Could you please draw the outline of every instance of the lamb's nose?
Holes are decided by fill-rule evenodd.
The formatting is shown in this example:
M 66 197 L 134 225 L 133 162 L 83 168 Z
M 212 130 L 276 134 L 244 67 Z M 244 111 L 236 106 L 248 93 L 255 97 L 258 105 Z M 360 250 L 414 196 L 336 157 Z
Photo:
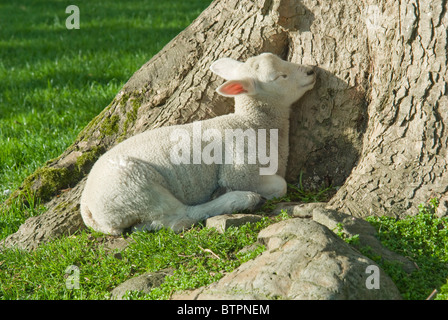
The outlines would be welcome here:
M 309 76 L 314 75 L 315 71 L 314 73 L 314 70 L 310 69 L 312 70 L 307 71 L 306 75 L 307 74 Z

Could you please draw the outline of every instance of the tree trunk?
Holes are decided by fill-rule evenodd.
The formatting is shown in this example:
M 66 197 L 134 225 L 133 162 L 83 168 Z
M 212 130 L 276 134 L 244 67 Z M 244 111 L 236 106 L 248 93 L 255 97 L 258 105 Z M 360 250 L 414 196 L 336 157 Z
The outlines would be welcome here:
M 448 21 L 446 0 L 426 1 L 411 0 L 397 1 L 344 1 L 244 0 L 215 0 L 194 22 L 132 76 L 108 107 L 81 132 L 74 143 L 58 158 L 50 161 L 26 180 L 19 191 L 31 190 L 48 203 L 48 212 L 25 223 L 17 233 L 6 239 L 5 245 L 15 244 L 28 249 L 33 248 L 40 242 L 83 227 L 78 204 L 86 176 L 95 160 L 103 153 L 122 140 L 146 130 L 162 126 L 186 123 L 232 112 L 233 101 L 215 94 L 215 88 L 223 82 L 208 70 L 214 60 L 226 56 L 242 60 L 263 52 L 272 52 L 293 62 L 318 66 L 318 80 L 314 88 L 294 106 L 291 116 L 290 143 L 287 178 L 291 182 L 301 181 L 305 188 L 316 188 L 326 183 L 341 187 L 329 205 L 356 216 L 387 215 L 405 216 L 412 213 L 417 204 L 434 196 L 448 196 L 447 149 L 448 100 L 447 95 L 447 31 Z
M 367 15 L 363 32 L 366 36 L 370 64 L 368 101 L 368 126 L 363 138 L 362 153 L 358 164 L 336 196 L 331 202 L 333 206 L 356 216 L 381 215 L 385 214 L 401 217 L 416 212 L 416 205 L 433 197 L 443 198 L 440 214 L 447 214 L 446 199 L 448 195 L 447 137 L 448 113 L 447 59 L 448 55 L 447 30 L 448 22 L 447 1 L 410 1 L 394 2 L 371 5 L 364 9 Z

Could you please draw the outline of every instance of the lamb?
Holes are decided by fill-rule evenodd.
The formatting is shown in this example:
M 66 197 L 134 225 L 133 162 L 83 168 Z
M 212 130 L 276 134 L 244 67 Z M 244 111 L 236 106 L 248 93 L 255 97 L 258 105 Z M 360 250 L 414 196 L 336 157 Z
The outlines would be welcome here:
M 204 121 L 149 130 L 123 141 L 101 156 L 91 169 L 81 199 L 81 214 L 86 225 L 105 234 L 118 235 L 132 227 L 138 230 L 155 230 L 166 227 L 178 232 L 210 217 L 242 210 L 254 210 L 267 199 L 284 196 L 286 192 L 285 174 L 288 154 L 289 115 L 291 105 L 314 86 L 316 78 L 314 68 L 285 61 L 270 53 L 264 53 L 243 63 L 229 58 L 223 58 L 216 61 L 210 67 L 211 71 L 228 81 L 217 88 L 218 94 L 235 98 L 235 112 Z M 198 130 L 204 135 L 199 142 L 192 141 L 194 145 L 204 148 L 207 141 L 212 141 L 215 147 L 221 147 L 219 137 L 232 130 L 247 135 L 252 132 L 259 132 L 258 146 L 266 144 L 264 152 L 270 149 L 275 171 L 268 174 L 260 173 L 267 161 L 248 161 L 250 154 L 242 157 L 243 161 L 226 162 L 225 156 L 214 150 L 214 159 L 223 161 L 199 161 L 191 151 L 191 141 L 180 134 L 189 134 L 191 138 Z M 224 153 L 237 152 L 237 144 L 221 146 Z M 175 161 L 183 151 L 183 159 L 191 162 Z M 250 151 L 248 143 L 244 142 L 244 152 Z M 260 133 L 267 133 L 264 140 Z

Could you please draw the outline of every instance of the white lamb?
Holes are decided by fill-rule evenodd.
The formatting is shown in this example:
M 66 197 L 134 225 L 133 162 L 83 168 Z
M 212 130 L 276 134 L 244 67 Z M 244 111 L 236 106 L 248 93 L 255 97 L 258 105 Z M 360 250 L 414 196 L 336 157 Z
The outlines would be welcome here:
M 152 231 L 166 226 L 177 232 L 190 227 L 196 223 L 210 217 L 246 209 L 253 210 L 267 199 L 283 196 L 286 192 L 285 172 L 287 162 L 290 106 L 315 85 L 315 74 L 312 67 L 286 62 L 269 52 L 249 59 L 244 63 L 226 57 L 211 64 L 211 70 L 227 81 L 216 90 L 220 94 L 235 98 L 235 113 L 203 121 L 176 126 L 164 127 L 144 132 L 128 139 L 117 145 L 100 157 L 91 170 L 81 198 L 81 214 L 86 225 L 102 233 L 118 235 L 130 227 Z M 229 152 L 236 152 L 237 144 L 214 149 L 215 154 L 210 156 L 219 161 L 198 161 L 196 151 L 190 148 L 198 145 L 196 141 L 182 140 L 180 133 L 189 133 L 192 138 L 199 128 L 203 134 L 199 147 L 204 148 L 207 141 L 223 143 L 215 134 L 219 133 L 223 138 L 230 128 L 237 132 L 244 132 L 249 139 L 249 132 L 267 133 L 265 141 L 259 139 L 258 146 L 265 147 L 264 152 L 270 149 L 276 171 L 268 175 L 261 175 L 260 171 L 267 162 L 249 161 L 250 154 L 246 154 L 244 161 L 225 162 Z M 173 160 L 181 150 L 190 164 Z M 254 150 L 244 141 L 244 152 Z M 217 154 L 220 149 L 227 154 Z M 278 133 L 278 146 L 275 138 Z

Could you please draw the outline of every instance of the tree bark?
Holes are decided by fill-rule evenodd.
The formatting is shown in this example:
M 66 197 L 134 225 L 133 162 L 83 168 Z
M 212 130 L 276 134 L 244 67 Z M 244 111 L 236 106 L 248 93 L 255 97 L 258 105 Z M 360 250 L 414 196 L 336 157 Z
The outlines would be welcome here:
M 363 139 L 363 148 L 359 163 L 338 193 L 331 202 L 333 206 L 356 216 L 381 215 L 385 214 L 400 217 L 415 213 L 417 205 L 434 197 L 442 198 L 442 208 L 446 207 L 446 199 L 448 195 L 447 150 L 448 99 L 447 72 L 447 28 L 448 24 L 447 1 L 416 1 L 382 2 L 365 8 L 367 15 L 364 33 L 367 38 L 370 63 L 369 86 L 368 127 Z M 440 213 L 447 214 L 446 209 Z
M 94 162 L 100 155 L 124 139 L 152 128 L 201 120 L 232 112 L 233 101 L 215 94 L 215 88 L 223 82 L 208 70 L 214 60 L 225 56 L 243 60 L 263 52 L 271 52 L 293 62 L 317 66 L 318 80 L 314 88 L 292 108 L 290 133 L 290 151 L 286 179 L 295 183 L 300 179 L 305 188 L 317 188 L 325 184 L 341 187 L 328 205 L 355 216 L 382 215 L 404 216 L 413 213 L 417 204 L 432 197 L 448 197 L 447 148 L 448 98 L 447 75 L 447 0 L 437 0 L 430 3 L 416 0 L 388 1 L 373 0 L 344 2 L 302 0 L 216 0 L 187 28 L 134 74 L 110 104 L 79 135 L 74 143 L 58 158 L 50 161 L 26 180 L 19 191 L 31 190 L 48 203 L 49 211 L 39 218 L 40 229 L 52 229 L 50 221 L 58 219 L 60 226 L 57 236 L 83 227 L 78 205 L 85 178 Z M 35 219 L 5 240 L 4 245 L 15 244 L 28 249 L 56 236 L 50 232 L 33 230 L 29 240 L 22 242 Z

